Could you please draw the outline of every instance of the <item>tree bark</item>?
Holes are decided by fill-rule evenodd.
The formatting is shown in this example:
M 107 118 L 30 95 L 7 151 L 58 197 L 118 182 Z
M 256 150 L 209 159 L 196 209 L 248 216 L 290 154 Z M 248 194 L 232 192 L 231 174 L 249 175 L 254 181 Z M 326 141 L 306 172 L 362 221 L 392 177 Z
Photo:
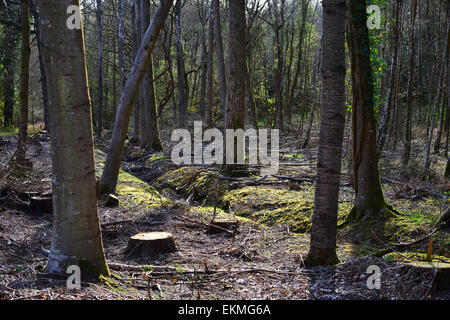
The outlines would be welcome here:
M 29 92 L 29 71 L 30 55 L 31 51 L 29 37 L 30 37 L 29 12 L 30 0 L 22 0 L 21 5 L 21 34 L 22 38 L 21 59 L 21 74 L 20 97 L 20 106 L 19 129 L 18 146 L 16 158 L 18 164 L 25 164 L 26 156 L 27 129 L 28 125 L 28 104 L 29 100 L 28 96 Z
M 218 73 L 220 90 L 220 94 L 223 114 L 224 122 L 225 124 L 227 119 L 226 110 L 226 106 L 227 86 L 223 46 L 221 29 L 220 6 L 219 0 L 212 0 L 213 12 L 214 23 L 215 37 L 215 42 L 217 61 Z
M 176 0 L 175 9 L 175 24 L 176 46 L 177 75 L 178 82 L 179 98 L 179 117 L 178 124 L 180 127 L 184 127 L 186 123 L 187 103 L 187 99 L 185 78 L 186 74 L 185 69 L 184 55 L 182 41 L 181 16 L 182 0 Z
M 339 262 L 336 251 L 337 214 L 341 167 L 341 159 L 345 118 L 345 18 L 345 0 L 323 0 L 322 51 L 322 111 L 320 128 L 314 212 L 312 222 L 310 249 L 305 262 L 308 266 L 323 265 L 332 265 Z
M 109 275 L 104 253 L 98 213 L 92 126 L 92 118 L 87 77 L 83 29 L 68 29 L 66 23 L 68 6 L 73 5 L 74 0 L 61 0 L 57 2 L 50 0 L 39 0 L 41 19 L 42 50 L 50 88 L 50 114 L 53 181 L 53 203 L 54 213 L 52 241 L 48 262 L 45 268 L 46 272 L 66 275 L 67 266 L 77 265 L 81 268 L 81 278 L 94 278 L 101 274 Z M 74 2 L 79 6 L 79 1 Z
M 212 121 L 213 111 L 214 105 L 213 96 L 214 98 L 213 91 L 213 78 L 214 74 L 213 69 L 214 45 L 214 24 L 212 14 L 209 22 L 208 41 L 208 46 L 207 69 L 207 85 L 206 92 L 207 102 L 206 117 L 206 121 L 209 125 Z
M 162 145 L 160 141 L 159 124 L 157 117 L 156 93 L 154 83 L 153 60 L 151 56 L 148 69 L 143 81 L 145 97 L 146 102 L 144 115 L 146 138 L 146 143 L 144 147 L 149 150 L 162 151 Z M 142 14 L 141 20 L 142 30 L 146 30 L 148 28 L 150 21 L 150 0 L 142 0 Z
M 378 130 L 377 143 L 377 147 L 380 155 L 385 145 L 386 138 L 390 123 L 394 96 L 394 92 L 396 87 L 396 83 L 398 68 L 399 64 L 397 60 L 399 59 L 399 43 L 401 34 L 400 29 L 400 22 L 403 0 L 396 1 L 395 17 L 394 34 L 394 44 L 392 57 L 391 64 L 389 85 L 387 91 L 386 98 L 386 102 L 383 109 Z
M 137 29 L 136 20 L 137 0 L 131 0 L 130 3 L 130 9 L 131 19 L 130 17 L 131 24 L 132 50 L 132 58 L 133 64 L 136 57 L 139 47 L 140 43 L 138 41 Z M 140 102 L 138 97 L 135 101 L 133 105 L 133 137 L 129 140 L 134 143 L 140 143 Z M 124 85 L 121 90 L 121 95 L 124 87 Z M 126 81 L 124 84 L 125 85 Z
M 415 25 L 417 9 L 417 0 L 412 0 L 411 7 L 410 35 L 409 68 L 408 90 L 407 93 L 407 111 L 406 122 L 405 135 L 404 148 L 402 158 L 402 162 L 404 166 L 408 165 L 410 158 L 411 147 L 412 131 L 412 109 L 413 99 L 414 83 L 415 73 L 414 75 L 415 64 L 414 62 L 416 50 L 415 49 L 416 46 L 415 41 Z
M 226 118 L 225 129 L 244 129 L 245 123 L 245 107 L 246 83 L 245 79 L 246 65 L 246 30 L 245 7 L 245 0 L 229 1 L 228 15 L 229 23 L 229 33 L 228 38 L 229 42 L 228 53 L 228 83 L 226 109 Z M 237 161 L 237 147 L 239 142 L 234 139 L 232 143 L 234 150 L 234 163 L 227 163 L 225 170 L 227 175 L 234 175 L 234 169 L 238 168 Z M 225 154 L 227 155 L 232 151 L 225 148 Z
M 35 28 L 37 40 L 37 44 L 39 60 L 39 65 L 41 76 L 40 80 L 42 89 L 42 96 L 44 112 L 44 118 L 45 130 L 50 131 L 49 118 L 49 104 L 48 91 L 47 78 L 43 60 L 41 50 L 41 46 L 40 23 L 40 18 L 36 6 L 34 2 L 36 0 L 31 0 L 30 4 L 30 8 L 35 21 Z
M 423 176 L 428 171 L 430 164 L 430 152 L 433 133 L 435 126 L 435 119 L 434 115 L 436 114 L 436 110 L 440 99 L 442 88 L 444 81 L 445 71 L 445 67 L 448 63 L 450 50 L 450 22 L 447 21 L 446 41 L 445 43 L 441 65 L 436 92 L 435 99 L 433 104 L 433 108 L 431 120 L 430 130 L 426 146 L 426 152 L 425 159 L 422 172 Z M 447 18 L 450 11 L 450 10 L 447 10 Z
M 353 174 L 353 180 L 356 197 L 355 205 L 350 215 L 350 219 L 359 220 L 369 218 L 379 218 L 387 209 L 382 190 L 378 169 L 378 161 L 376 139 L 376 130 L 374 110 L 374 87 L 372 69 L 370 58 L 370 43 L 367 25 L 366 0 L 351 0 L 349 4 L 350 27 L 348 39 L 351 59 L 351 71 L 353 87 L 352 116 Z
M 102 0 L 97 0 L 97 10 L 96 14 L 97 20 L 98 42 L 98 99 L 97 103 L 98 103 L 97 128 L 97 136 L 99 139 L 102 135 L 103 119 L 103 33 L 102 28 L 103 30 L 102 23 Z

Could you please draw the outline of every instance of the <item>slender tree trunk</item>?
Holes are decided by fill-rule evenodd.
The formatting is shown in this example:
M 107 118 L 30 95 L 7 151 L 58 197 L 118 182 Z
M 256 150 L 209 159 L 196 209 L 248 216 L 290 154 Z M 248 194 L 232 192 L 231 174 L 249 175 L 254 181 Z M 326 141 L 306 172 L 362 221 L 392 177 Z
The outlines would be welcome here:
M 132 59 L 134 63 L 134 59 L 135 60 L 140 43 L 138 43 L 138 37 L 137 33 L 138 31 L 136 23 L 136 14 L 137 0 L 131 0 L 130 3 L 130 7 L 131 19 L 130 17 L 131 24 L 132 50 Z M 133 105 L 133 136 L 130 142 L 136 143 L 140 143 L 140 101 L 139 96 L 135 101 Z M 121 95 L 124 87 L 124 85 L 121 90 Z
M 412 0 L 411 7 L 410 35 L 409 68 L 408 90 L 407 93 L 407 112 L 405 133 L 405 137 L 403 154 L 402 159 L 403 165 L 408 165 L 410 157 L 411 148 L 412 130 L 412 109 L 414 89 L 414 80 L 415 76 L 414 72 L 415 66 L 415 62 L 414 64 L 416 50 L 415 35 L 415 26 L 417 7 L 417 0 Z
M 104 193 L 114 191 L 116 187 L 125 140 L 126 139 L 128 126 L 133 104 L 139 90 L 139 86 L 150 64 L 151 56 L 154 46 L 172 5 L 172 0 L 162 0 L 145 35 L 138 52 L 132 70 L 122 93 L 115 121 L 113 133 L 109 150 L 100 183 L 101 192 Z
M 426 147 L 426 152 L 425 159 L 423 167 L 423 174 L 426 174 L 429 168 L 430 164 L 430 152 L 433 133 L 435 126 L 435 116 L 438 104 L 440 99 L 442 88 L 444 82 L 445 68 L 448 62 L 450 49 L 450 22 L 447 21 L 446 41 L 445 43 L 441 65 L 436 92 L 435 100 L 434 101 L 431 122 L 430 130 Z M 450 10 L 447 10 L 447 16 L 448 18 L 448 13 Z
M 179 119 L 178 124 L 180 127 L 184 127 L 186 123 L 187 104 L 186 85 L 185 81 L 186 79 L 184 56 L 182 41 L 181 16 L 182 0 L 176 0 L 175 9 L 175 23 L 176 45 L 177 75 L 178 82 L 179 98 Z
M 378 130 L 377 143 L 377 148 L 380 155 L 382 151 L 386 140 L 387 134 L 391 120 L 391 116 L 393 103 L 393 96 L 395 89 L 396 78 L 398 69 L 396 68 L 398 65 L 397 60 L 401 58 L 399 58 L 399 43 L 401 34 L 400 29 L 400 20 L 403 2 L 403 0 L 398 0 L 396 3 L 395 13 L 394 32 L 394 39 L 392 59 L 391 61 L 390 78 L 386 96 L 386 102 L 384 106 Z
M 21 5 L 21 34 L 22 38 L 21 59 L 21 74 L 20 97 L 20 106 L 19 129 L 18 146 L 16 158 L 18 164 L 25 164 L 26 156 L 26 150 L 28 119 L 28 104 L 29 100 L 28 96 L 29 92 L 29 71 L 30 55 L 31 51 L 29 37 L 30 37 L 29 12 L 30 0 L 22 0 Z
M 211 48 L 207 49 L 206 38 L 206 16 L 204 16 L 202 12 L 199 13 L 201 20 L 202 24 L 201 41 L 201 68 L 200 91 L 200 96 L 199 100 L 200 110 L 200 116 L 202 120 L 205 120 L 206 108 L 206 88 L 207 84 L 208 66 L 208 60 L 209 52 L 208 52 Z M 212 17 L 209 18 L 212 20 Z M 212 23 L 210 20 L 210 24 Z
M 287 106 L 288 119 L 292 114 L 292 110 L 294 102 L 294 94 L 297 87 L 298 79 L 300 74 L 302 63 L 304 49 L 303 51 L 303 41 L 306 27 L 306 23 L 309 4 L 309 1 L 302 1 L 302 21 L 299 34 L 299 43 L 297 49 L 298 54 L 297 58 L 297 62 L 295 67 L 294 76 L 289 92 Z
M 224 122 L 225 123 L 227 122 L 226 105 L 227 97 L 227 86 L 225 66 L 224 59 L 224 53 L 223 46 L 221 29 L 220 6 L 219 0 L 212 0 L 215 36 L 215 40 L 217 61 L 218 73 L 220 89 L 220 94 L 223 114 Z
M 319 139 L 317 173 L 315 194 L 314 209 L 311 234 L 310 249 L 305 262 L 308 266 L 323 265 L 332 265 L 339 262 L 336 251 L 337 216 L 340 179 L 342 146 L 345 121 L 345 7 L 345 0 L 323 0 L 322 45 L 322 111 Z
M 2 51 L 4 55 L 2 60 L 3 70 L 3 123 L 5 127 L 10 127 L 13 123 L 13 118 L 15 90 L 15 86 L 14 86 L 16 74 L 16 62 L 18 35 L 17 28 L 10 26 L 4 26 L 4 37 L 2 40 Z
M 67 29 L 67 7 L 74 4 L 74 0 L 61 0 L 56 2 L 51 0 L 39 0 L 41 20 L 41 34 L 44 45 L 42 49 L 50 91 L 50 114 L 53 179 L 53 203 L 54 213 L 52 241 L 46 272 L 66 275 L 67 266 L 75 265 L 81 268 L 81 278 L 93 278 L 103 274 L 108 276 L 109 272 L 104 253 L 98 213 L 92 126 L 92 119 L 87 77 L 83 29 Z M 79 6 L 79 0 L 75 2 Z
M 119 89 L 120 93 L 121 93 L 125 84 L 126 79 L 125 72 L 124 45 L 125 35 L 124 31 L 125 25 L 124 27 L 125 17 L 125 0 L 119 0 L 119 10 L 118 33 L 118 52 L 119 72 L 120 76 L 119 85 Z
M 162 145 L 160 141 L 159 122 L 157 119 L 157 114 L 156 95 L 154 83 L 153 59 L 150 58 L 148 69 L 143 82 L 146 102 L 144 112 L 146 143 L 144 147 L 149 150 L 162 151 Z M 147 30 L 150 23 L 150 0 L 142 0 L 142 13 L 141 22 L 142 30 Z
M 213 101 L 214 94 L 213 93 L 213 78 L 214 74 L 213 69 L 214 45 L 214 22 L 211 15 L 209 23 L 208 40 L 208 45 L 207 68 L 207 85 L 206 92 L 207 102 L 206 117 L 206 121 L 209 125 L 212 121 L 214 104 Z M 212 9 L 211 12 L 212 14 Z
M 249 57 L 246 62 L 246 84 L 247 88 L 249 105 L 250 111 L 250 117 L 251 123 L 254 129 L 258 129 L 258 120 L 257 109 L 255 100 L 253 92 L 253 85 L 252 76 L 249 65 Z
M 280 34 L 280 30 L 283 26 L 284 21 L 280 21 L 280 15 L 277 0 L 272 0 L 272 8 L 274 16 L 274 38 L 275 50 L 274 69 L 275 91 L 275 101 L 276 109 L 275 128 L 283 129 L 284 124 L 283 101 L 283 62 L 284 64 L 282 45 Z
M 97 128 L 97 137 L 101 138 L 102 134 L 103 120 L 103 35 L 102 28 L 103 30 L 102 21 L 102 0 L 97 0 L 97 10 L 96 14 L 97 18 L 98 43 L 98 103 Z
M 42 96 L 44 112 L 44 118 L 45 130 L 50 131 L 49 118 L 49 102 L 47 81 L 47 77 L 42 56 L 41 49 L 40 22 L 40 18 L 34 0 L 30 1 L 30 8 L 35 21 L 35 28 L 37 40 L 37 45 L 39 61 L 39 65 L 41 76 L 40 80 L 42 89 Z

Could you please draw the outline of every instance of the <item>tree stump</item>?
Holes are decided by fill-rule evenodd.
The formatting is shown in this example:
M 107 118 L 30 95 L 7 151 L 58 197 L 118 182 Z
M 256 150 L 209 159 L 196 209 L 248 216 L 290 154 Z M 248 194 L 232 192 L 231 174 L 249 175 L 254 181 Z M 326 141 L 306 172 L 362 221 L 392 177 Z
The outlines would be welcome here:
M 145 233 L 139 233 L 135 235 L 130 238 L 126 250 L 127 253 L 133 256 L 142 257 L 155 256 L 159 254 L 168 253 L 172 253 L 177 251 L 174 239 L 172 234 L 165 232 L 149 232 Z
M 30 210 L 32 214 L 41 215 L 45 213 L 50 213 L 50 215 L 53 211 L 52 202 L 52 196 L 50 195 L 43 195 L 41 196 L 34 196 L 30 198 Z
M 418 261 L 414 261 L 409 263 L 406 263 L 406 265 L 411 267 L 420 269 L 424 271 L 424 272 L 436 269 L 436 272 L 430 293 L 433 294 L 437 292 L 446 290 L 450 290 L 450 263 L 442 262 L 432 262 Z
M 224 229 L 227 230 L 232 233 L 237 229 L 237 220 L 227 219 L 216 219 L 211 221 L 209 226 L 207 232 L 211 234 L 216 234 L 225 232 Z

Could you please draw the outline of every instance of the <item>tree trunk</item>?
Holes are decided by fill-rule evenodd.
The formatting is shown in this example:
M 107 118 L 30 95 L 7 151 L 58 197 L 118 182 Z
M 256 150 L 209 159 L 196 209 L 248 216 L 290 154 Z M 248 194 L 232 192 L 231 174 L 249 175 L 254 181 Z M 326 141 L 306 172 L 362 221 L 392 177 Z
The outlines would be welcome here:
M 41 76 L 40 80 L 42 89 L 42 96 L 44 112 L 44 118 L 45 130 L 50 131 L 49 124 L 49 102 L 48 93 L 47 78 L 43 60 L 41 51 L 41 47 L 40 24 L 40 18 L 36 6 L 34 2 L 35 0 L 30 1 L 30 8 L 35 21 L 35 28 L 37 40 L 37 44 L 39 60 L 39 65 Z
M 61 0 L 57 2 L 50 0 L 39 0 L 41 19 L 41 34 L 44 45 L 42 50 L 50 88 L 50 113 L 53 178 L 53 203 L 54 213 L 52 241 L 46 272 L 66 275 L 67 266 L 76 265 L 81 268 L 81 278 L 94 278 L 101 274 L 110 275 L 103 250 L 97 203 L 95 168 L 92 128 L 92 119 L 87 77 L 83 29 L 68 29 L 66 23 L 68 6 L 75 4 L 73 0 Z
M 132 58 L 133 64 L 136 57 L 139 47 L 137 31 L 138 31 L 136 23 L 136 12 L 137 4 L 136 2 L 140 0 L 130 0 L 131 25 L 132 49 Z M 129 140 L 134 143 L 140 143 L 140 107 L 139 98 L 137 98 L 133 105 L 133 137 Z M 121 90 L 121 95 L 124 87 L 124 85 Z M 124 84 L 125 85 L 126 81 Z
M 157 118 L 156 93 L 153 79 L 154 77 L 153 64 L 153 60 L 151 56 L 148 69 L 143 81 L 146 104 L 145 103 L 144 121 L 145 119 L 146 144 L 144 147 L 149 150 L 162 151 L 162 145 L 160 141 L 159 122 Z M 141 25 L 143 30 L 147 30 L 150 23 L 150 4 L 149 0 L 142 0 Z
M 214 97 L 213 90 L 213 80 L 214 82 L 213 75 L 214 75 L 213 68 L 214 46 L 214 23 L 211 15 L 209 23 L 208 40 L 208 45 L 207 68 L 207 87 L 206 92 L 207 102 L 206 117 L 206 121 L 209 125 L 212 121 L 214 104 L 213 97 Z
M 289 119 L 292 115 L 292 110 L 294 102 L 294 93 L 297 87 L 298 80 L 300 73 L 302 64 L 303 54 L 303 41 L 306 27 L 306 23 L 309 4 L 309 1 L 302 1 L 302 22 L 300 27 L 299 38 L 299 43 L 297 49 L 298 54 L 297 58 L 297 62 L 295 67 L 294 76 L 289 92 L 287 104 L 287 115 Z
M 218 73 L 220 89 L 220 93 L 222 109 L 223 113 L 224 123 L 226 123 L 226 117 L 227 119 L 226 110 L 226 106 L 227 86 L 225 66 L 224 59 L 224 53 L 223 46 L 221 29 L 220 6 L 219 0 L 212 0 L 214 24 L 215 36 L 215 41 L 217 61 Z
M 28 100 L 29 86 L 29 71 L 30 53 L 31 51 L 29 37 L 30 37 L 29 14 L 29 0 L 22 0 L 21 5 L 21 33 L 22 37 L 21 60 L 21 74 L 20 97 L 20 106 L 19 129 L 18 146 L 16 158 L 18 164 L 25 164 L 26 156 L 27 128 L 28 126 L 28 106 L 29 98 Z
M 98 41 L 98 62 L 97 60 L 98 66 L 98 102 L 97 100 L 98 105 L 97 126 L 97 138 L 101 138 L 102 134 L 103 108 L 103 39 L 102 28 L 103 30 L 102 23 L 102 0 L 97 0 L 97 10 L 96 15 L 97 19 Z
M 407 93 L 407 112 L 405 133 L 405 137 L 403 154 L 402 159 L 403 165 L 408 165 L 410 157 L 411 148 L 412 130 L 412 106 L 413 102 L 414 80 L 415 75 L 414 74 L 415 64 L 414 62 L 416 50 L 415 37 L 415 26 L 417 7 L 417 0 L 412 0 L 411 7 L 410 35 L 409 68 L 408 90 Z
M 274 59 L 274 69 L 275 91 L 275 101 L 276 109 L 275 128 L 283 129 L 284 124 L 283 101 L 283 62 L 284 64 L 282 45 L 280 33 L 280 30 L 283 26 L 284 21 L 280 21 L 280 15 L 277 0 L 272 0 L 272 8 L 274 16 L 274 37 L 275 49 L 276 53 L 274 55 L 276 59 Z
M 229 21 L 229 33 L 228 37 L 229 42 L 228 53 L 229 60 L 228 65 L 228 83 L 226 109 L 226 118 L 225 129 L 244 129 L 245 123 L 245 107 L 246 83 L 245 79 L 246 65 L 246 30 L 245 7 L 245 0 L 229 1 L 228 17 Z M 237 141 L 233 138 L 233 142 L 226 142 L 226 145 L 230 144 L 234 150 L 229 150 L 227 146 L 224 153 L 227 157 L 227 163 L 225 171 L 227 175 L 235 175 L 234 170 L 239 167 L 237 164 L 238 160 L 237 155 L 238 151 L 237 148 L 238 144 L 244 145 L 243 141 Z M 232 164 L 228 156 L 234 151 L 234 159 Z
M 390 78 L 386 96 L 386 102 L 383 109 L 378 130 L 377 141 L 377 148 L 380 155 L 382 151 L 386 140 L 387 134 L 391 120 L 391 116 L 393 103 L 393 98 L 397 76 L 398 68 L 397 70 L 398 64 L 397 60 L 400 59 L 399 54 L 399 43 L 401 34 L 400 29 L 400 20 L 403 2 L 403 0 L 400 0 L 396 2 L 395 16 L 394 19 L 395 20 L 394 31 L 394 39 L 392 59 L 391 61 Z
M 121 158 L 126 138 L 129 121 L 133 104 L 138 92 L 140 83 L 146 72 L 150 63 L 152 52 L 159 34 L 167 17 L 172 4 L 172 0 L 162 0 L 160 5 L 157 10 L 141 44 L 129 77 L 122 93 L 116 117 L 109 151 L 107 157 L 104 170 L 101 178 L 100 185 L 102 193 L 110 193 L 114 191 L 116 186 L 120 167 Z
M 207 48 L 206 39 L 206 15 L 203 14 L 201 10 L 205 8 L 199 8 L 200 13 L 199 13 L 202 24 L 201 41 L 201 68 L 200 91 L 200 96 L 199 100 L 200 112 L 200 116 L 202 120 L 205 120 L 206 108 L 206 88 L 207 84 L 208 64 L 208 59 L 209 53 Z M 212 20 L 212 17 L 209 18 Z M 210 24 L 212 23 L 210 20 Z
M 5 52 L 2 62 L 4 67 L 3 74 L 3 94 L 4 100 L 3 119 L 3 123 L 5 127 L 10 127 L 13 123 L 14 100 L 15 94 L 15 87 L 14 85 L 15 79 L 16 61 L 18 34 L 15 28 L 10 26 L 5 26 L 5 29 L 2 47 L 3 52 Z
M 312 224 L 310 248 L 306 261 L 307 266 L 324 265 L 332 265 L 339 262 L 336 251 L 337 214 L 341 167 L 341 160 L 343 137 L 345 121 L 345 23 L 345 0 L 322 0 L 323 9 L 322 54 L 322 111 L 319 139 L 317 173 L 315 195 L 315 203 Z
M 439 102 L 443 84 L 444 82 L 445 68 L 446 67 L 449 59 L 450 45 L 450 22 L 447 21 L 446 41 L 444 47 L 442 61 L 436 90 L 436 94 L 433 106 L 432 116 L 431 121 L 430 130 L 426 147 L 426 152 L 424 164 L 422 171 L 424 175 L 428 171 L 430 163 L 430 152 L 432 139 L 433 135 L 433 131 L 435 127 L 435 119 L 434 115 L 436 114 L 436 110 Z M 450 10 L 447 10 L 447 18 L 450 11 Z
M 372 68 L 370 57 L 370 43 L 367 25 L 366 0 L 353 0 L 349 2 L 350 27 L 348 39 L 351 59 L 351 70 L 353 89 L 352 116 L 353 169 L 353 180 L 356 197 L 355 205 L 350 214 L 350 219 L 355 221 L 373 218 L 378 219 L 382 213 L 391 213 L 386 205 L 383 194 L 378 169 L 378 161 L 376 139 L 376 131 L 374 109 L 374 90 Z
M 179 119 L 178 124 L 180 127 L 184 127 L 186 123 L 187 103 L 186 87 L 185 78 L 186 74 L 185 69 L 184 55 L 182 41 L 181 16 L 182 0 L 176 0 L 175 9 L 175 20 L 176 50 L 178 88 L 179 92 Z

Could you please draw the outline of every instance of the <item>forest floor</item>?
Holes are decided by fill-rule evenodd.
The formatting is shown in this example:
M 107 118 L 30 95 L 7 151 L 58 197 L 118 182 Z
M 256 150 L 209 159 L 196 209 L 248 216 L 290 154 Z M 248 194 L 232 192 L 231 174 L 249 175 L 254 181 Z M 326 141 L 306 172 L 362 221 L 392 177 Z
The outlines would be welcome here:
M 116 207 L 99 206 L 105 254 L 109 263 L 139 267 L 126 269 L 111 268 L 112 277 L 84 284 L 80 290 L 67 290 L 65 279 L 50 277 L 43 272 L 51 240 L 52 214 L 32 214 L 29 209 L 30 194 L 51 193 L 51 168 L 49 138 L 45 133 L 33 133 L 28 141 L 28 152 L 33 164 L 32 170 L 21 172 L 7 170 L 7 166 L 15 150 L 16 136 L 1 136 L 0 166 L 3 175 L 0 188 L 0 299 L 236 299 L 240 300 L 257 299 L 450 299 L 450 291 L 434 291 L 435 270 L 424 271 L 407 265 L 404 261 L 421 259 L 427 250 L 427 243 L 397 254 L 377 258 L 371 254 L 391 244 L 414 240 L 429 233 L 449 204 L 449 185 L 442 177 L 446 159 L 435 156 L 427 183 L 417 178 L 422 159 L 416 155 L 408 168 L 400 166 L 400 151 L 387 150 L 383 156 L 380 167 L 386 200 L 400 213 L 395 218 L 362 230 L 356 225 L 344 225 L 345 217 L 353 206 L 354 193 L 344 164 L 339 204 L 338 256 L 342 262 L 333 268 L 306 268 L 302 262 L 309 249 L 310 218 L 312 213 L 314 196 L 314 181 L 317 143 L 313 138 L 307 150 L 301 150 L 294 133 L 283 136 L 280 141 L 281 165 L 277 177 L 259 177 L 256 170 L 252 177 L 234 181 L 216 179 L 217 168 L 200 166 L 177 167 L 168 159 L 169 154 L 146 154 L 136 147 L 127 146 L 117 189 L 120 204 Z M 178 252 L 147 258 L 136 258 L 125 253 L 129 238 L 138 232 L 165 231 L 174 235 Z M 237 231 L 232 235 L 227 233 L 209 234 L 205 225 L 211 221 L 215 203 L 217 207 L 217 216 L 239 220 Z M 433 235 L 433 262 L 449 262 L 450 241 L 446 230 Z M 381 289 L 368 289 L 369 265 L 379 266 L 381 273 Z M 97 174 L 101 175 L 108 139 L 96 143 Z M 413 155 L 423 154 L 423 144 L 418 140 L 414 142 Z M 164 150 L 170 150 L 170 133 L 163 131 Z M 291 181 L 292 177 L 306 179 L 301 182 Z M 350 155 L 347 142 L 344 147 L 346 153 Z

